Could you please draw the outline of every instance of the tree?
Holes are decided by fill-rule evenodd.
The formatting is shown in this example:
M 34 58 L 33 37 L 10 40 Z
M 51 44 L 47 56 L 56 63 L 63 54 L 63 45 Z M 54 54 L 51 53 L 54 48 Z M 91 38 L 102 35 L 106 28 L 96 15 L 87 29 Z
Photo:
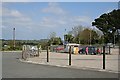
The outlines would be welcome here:
M 75 37 L 81 32 L 85 29 L 84 28 L 82 25 L 77 26 L 73 27 L 71 32 L 74 37 Z
M 75 41 L 72 40 L 74 40 L 74 36 L 73 38 L 72 34 L 66 34 L 65 36 L 64 34 L 65 42 L 71 43 Z
M 57 37 L 56 36 L 56 32 L 51 32 L 49 35 L 49 39 Z
M 78 40 L 79 38 L 80 36 L 80 42 L 81 40 L 82 44 L 89 44 L 90 36 L 90 30 L 88 29 L 83 30 L 80 34 L 79 32 L 79 35 L 77 37 Z
M 98 35 L 96 32 L 96 31 L 88 29 L 87 27 L 85 30 L 84 29 L 81 33 L 80 32 L 76 38 L 77 40 L 75 41 L 79 41 L 83 44 L 93 44 L 98 43 L 99 36 Z
M 55 32 L 51 32 L 49 35 L 49 38 L 48 45 L 50 45 L 54 43 L 54 39 L 56 38 L 56 33 Z
M 69 34 L 64 35 L 65 37 L 65 41 L 71 43 L 75 43 L 73 42 L 78 43 L 80 43 L 79 40 L 78 34 L 84 30 L 84 27 L 81 25 L 80 25 L 73 27 L 71 32 L 70 30 L 68 33 Z
M 50 40 L 49 38 L 48 45 L 52 45 L 50 44 L 55 45 L 62 45 L 62 41 L 60 37 L 57 37 L 55 32 L 51 32 L 49 36 Z
M 55 45 L 62 45 L 62 41 L 60 37 L 53 37 L 55 38 L 51 38 L 49 41 L 49 45 L 52 45 L 50 44 Z
M 100 38 L 100 37 L 97 33 L 97 32 L 93 30 L 89 30 L 91 31 L 91 43 L 93 44 L 98 43 L 98 42 Z
M 47 49 L 48 43 L 47 41 L 43 41 L 38 44 L 40 44 L 42 49 L 45 50 Z
M 116 10 L 114 10 L 111 12 L 103 14 L 98 18 L 93 21 L 95 22 L 92 22 L 92 25 L 97 27 L 97 28 L 103 32 L 104 36 L 104 41 L 105 43 L 112 42 L 114 41 L 113 37 L 114 37 L 115 32 L 117 32 L 117 35 L 119 35 L 120 25 L 120 9 Z M 120 37 L 118 36 L 115 38 Z

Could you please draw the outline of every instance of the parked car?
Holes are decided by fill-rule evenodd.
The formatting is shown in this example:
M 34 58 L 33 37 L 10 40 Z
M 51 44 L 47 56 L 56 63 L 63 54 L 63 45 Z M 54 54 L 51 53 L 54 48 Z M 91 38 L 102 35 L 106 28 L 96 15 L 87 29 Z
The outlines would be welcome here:
M 78 53 L 81 54 L 85 54 L 86 53 L 85 49 L 87 48 L 84 47 L 79 47 L 79 49 Z
M 58 52 L 64 52 L 64 47 L 63 46 L 59 46 L 55 48 L 55 51 Z
M 79 54 L 86 54 L 86 48 L 88 47 L 88 54 L 92 55 L 96 55 L 98 52 L 97 51 L 97 47 L 93 46 L 85 46 L 86 47 L 79 48 Z

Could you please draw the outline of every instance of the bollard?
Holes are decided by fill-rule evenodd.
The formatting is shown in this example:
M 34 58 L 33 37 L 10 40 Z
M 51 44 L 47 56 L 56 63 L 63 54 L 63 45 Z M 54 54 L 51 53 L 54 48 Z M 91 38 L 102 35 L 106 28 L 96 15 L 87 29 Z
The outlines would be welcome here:
M 23 44 L 22 51 L 22 59 L 24 59 L 24 58 L 25 46 Z
M 49 47 L 47 47 L 47 62 L 49 62 Z
M 39 56 L 39 45 L 38 47 L 38 58 Z
M 27 57 L 27 45 L 25 45 L 25 49 L 24 54 L 25 58 L 24 58 L 26 61 Z
M 27 58 L 27 53 L 26 55 L 27 49 L 26 47 L 28 46 L 24 45 L 23 46 L 23 54 L 22 55 L 24 60 L 28 59 Z
M 70 45 L 69 52 L 69 65 L 71 65 L 71 47 Z
M 105 46 L 103 46 L 103 69 L 105 69 Z
M 119 56 L 120 54 L 120 43 L 119 45 Z
M 109 47 L 109 54 L 111 54 L 110 45 Z

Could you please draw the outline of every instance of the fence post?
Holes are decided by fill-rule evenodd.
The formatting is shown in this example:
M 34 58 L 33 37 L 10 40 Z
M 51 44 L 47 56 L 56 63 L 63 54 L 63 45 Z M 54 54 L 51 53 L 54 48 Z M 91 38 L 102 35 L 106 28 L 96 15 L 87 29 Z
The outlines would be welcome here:
M 105 46 L 103 46 L 103 69 L 105 69 Z
M 69 65 L 71 65 L 71 47 L 70 45 L 69 52 Z
M 49 47 L 47 45 L 47 62 L 49 62 Z

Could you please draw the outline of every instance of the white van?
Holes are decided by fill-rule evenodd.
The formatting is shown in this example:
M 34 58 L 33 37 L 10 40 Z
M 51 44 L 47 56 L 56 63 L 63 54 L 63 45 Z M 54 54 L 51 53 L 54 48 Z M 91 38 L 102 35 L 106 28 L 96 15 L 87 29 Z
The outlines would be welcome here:
M 74 46 L 75 47 L 79 47 L 81 45 L 79 44 L 73 43 L 69 43 L 65 45 L 64 48 L 64 52 L 69 52 L 70 45 L 72 48 L 72 53 L 73 51 Z

